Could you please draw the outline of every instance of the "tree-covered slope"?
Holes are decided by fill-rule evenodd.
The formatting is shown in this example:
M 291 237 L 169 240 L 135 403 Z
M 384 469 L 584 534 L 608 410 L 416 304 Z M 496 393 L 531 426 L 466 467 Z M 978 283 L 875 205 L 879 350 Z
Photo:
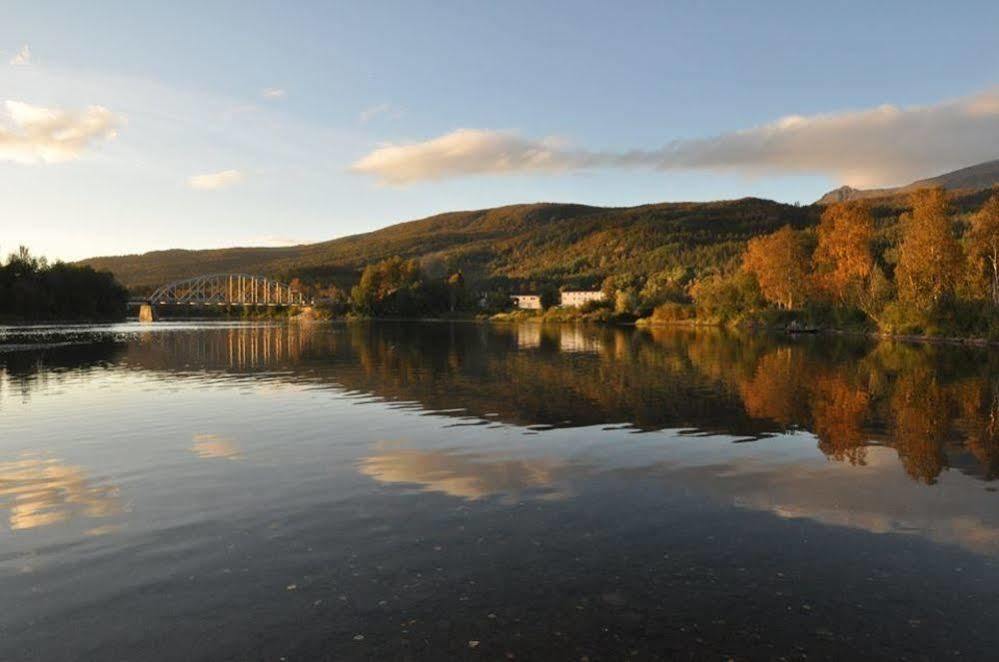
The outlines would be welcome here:
M 438 267 L 460 268 L 473 281 L 516 286 L 549 281 L 575 286 L 593 286 L 606 276 L 627 273 L 646 274 L 681 266 L 699 272 L 731 266 L 748 238 L 773 231 L 786 224 L 801 228 L 816 223 L 819 210 L 752 198 L 702 203 L 665 203 L 626 208 L 603 208 L 569 204 L 542 203 L 447 213 L 394 225 L 372 232 L 315 244 L 276 248 L 231 248 L 207 250 L 166 250 L 137 255 L 89 258 L 82 263 L 110 271 L 133 291 L 142 292 L 174 279 L 210 272 L 247 272 L 287 278 L 295 276 L 347 283 L 356 279 L 364 265 L 395 255 L 420 259 L 430 273 Z

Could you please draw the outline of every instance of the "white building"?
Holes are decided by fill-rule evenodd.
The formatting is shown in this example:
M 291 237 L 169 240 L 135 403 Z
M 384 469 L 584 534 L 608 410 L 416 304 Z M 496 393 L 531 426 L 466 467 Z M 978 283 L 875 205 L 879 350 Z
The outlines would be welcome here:
M 537 310 L 541 309 L 541 297 L 537 294 L 523 294 L 519 295 L 511 295 L 511 299 L 513 303 L 517 308 L 524 309 Z
M 565 291 L 561 292 L 560 304 L 564 307 L 580 307 L 589 302 L 594 301 L 601 301 L 605 299 L 605 293 L 599 290 L 594 291 Z

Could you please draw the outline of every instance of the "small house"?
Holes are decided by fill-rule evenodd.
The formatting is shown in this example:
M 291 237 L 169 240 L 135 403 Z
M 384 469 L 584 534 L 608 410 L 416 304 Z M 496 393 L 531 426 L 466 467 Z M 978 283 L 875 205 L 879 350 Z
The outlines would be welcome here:
M 541 310 L 541 297 L 537 294 L 521 294 L 517 295 L 511 295 L 511 301 L 513 302 L 514 306 L 520 309 L 537 310 Z
M 604 291 L 596 290 L 594 291 L 565 291 L 561 292 L 560 305 L 564 307 L 580 307 L 592 301 L 601 301 L 605 299 Z

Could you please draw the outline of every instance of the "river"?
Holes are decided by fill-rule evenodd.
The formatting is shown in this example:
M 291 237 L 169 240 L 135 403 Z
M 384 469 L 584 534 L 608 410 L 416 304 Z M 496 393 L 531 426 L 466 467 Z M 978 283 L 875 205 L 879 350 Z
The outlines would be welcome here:
M 452 323 L 379 323 L 162 322 L 150 325 L 0 328 L 0 660 L 622 659 L 992 658 L 999 649 L 999 494 L 999 353 L 983 349 L 823 336 L 785 337 L 700 330 Z

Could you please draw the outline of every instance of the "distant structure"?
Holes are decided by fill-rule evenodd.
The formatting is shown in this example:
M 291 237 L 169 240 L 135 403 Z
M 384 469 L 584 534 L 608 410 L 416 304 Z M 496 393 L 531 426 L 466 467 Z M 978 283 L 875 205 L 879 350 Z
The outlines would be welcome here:
M 603 301 L 606 297 L 603 291 L 597 290 L 595 291 L 565 291 L 561 292 L 560 305 L 564 307 L 580 307 L 587 303 L 594 301 Z
M 237 273 L 218 273 L 198 276 L 166 284 L 156 290 L 148 297 L 133 303 L 139 305 L 139 321 L 152 322 L 158 318 L 157 306 L 249 306 L 258 307 L 297 306 L 306 304 L 304 296 L 289 285 L 261 276 Z
M 173 282 L 160 287 L 148 297 L 148 304 L 173 305 L 182 304 L 200 306 L 217 305 L 221 306 L 228 305 L 275 306 L 301 305 L 305 303 L 303 295 L 284 283 L 261 276 L 236 273 L 219 273 L 204 275 Z
M 594 291 L 564 291 L 560 293 L 559 305 L 563 307 L 579 307 L 591 301 L 601 301 L 606 298 L 604 292 L 598 290 Z M 537 310 L 541 309 L 541 296 L 538 294 L 519 294 L 517 295 L 511 295 L 511 300 L 516 308 L 528 310 Z
M 520 309 L 539 310 L 541 309 L 541 297 L 537 294 L 521 294 L 519 295 L 511 295 L 511 300 L 515 306 Z

